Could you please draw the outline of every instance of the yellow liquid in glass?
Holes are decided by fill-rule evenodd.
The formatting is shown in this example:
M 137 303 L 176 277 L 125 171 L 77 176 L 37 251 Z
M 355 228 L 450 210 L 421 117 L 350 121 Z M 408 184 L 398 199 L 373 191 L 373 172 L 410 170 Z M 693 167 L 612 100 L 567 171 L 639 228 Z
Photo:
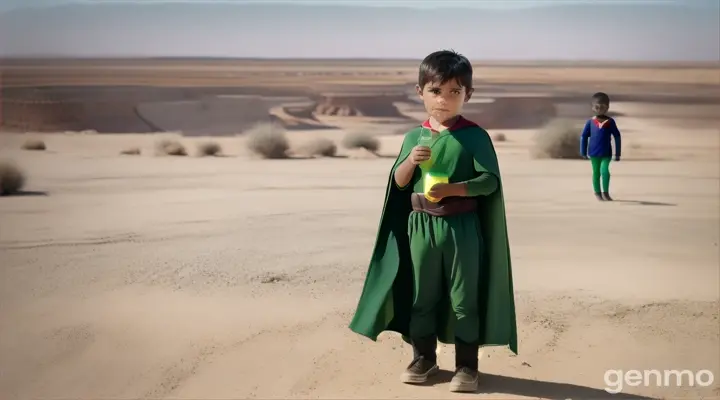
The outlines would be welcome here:
M 431 172 L 437 158 L 435 152 L 431 150 L 431 154 L 429 159 L 421 163 L 419 166 L 423 174 L 423 190 L 425 198 L 432 202 L 437 202 L 441 200 L 428 195 L 428 193 L 435 184 L 442 183 L 448 183 L 449 181 L 448 176 L 435 172 Z M 431 149 L 438 137 L 428 130 L 423 129 L 420 137 L 418 141 L 418 145 L 430 147 Z
M 429 191 L 435 184 L 444 183 L 448 183 L 449 179 L 447 176 L 439 174 L 434 174 L 429 172 L 424 174 L 423 178 L 424 194 L 425 198 L 432 202 L 436 203 L 441 200 L 428 195 Z

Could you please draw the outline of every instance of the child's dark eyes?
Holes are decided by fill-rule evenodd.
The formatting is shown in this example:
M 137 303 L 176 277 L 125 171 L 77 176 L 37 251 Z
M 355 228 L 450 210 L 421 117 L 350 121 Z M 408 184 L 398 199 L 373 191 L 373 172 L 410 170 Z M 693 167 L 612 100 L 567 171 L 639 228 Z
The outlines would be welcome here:
M 432 94 L 436 94 L 436 95 L 441 93 L 441 90 L 439 89 L 430 89 L 430 91 Z M 455 95 L 459 95 L 460 94 L 460 90 L 452 90 L 451 93 Z

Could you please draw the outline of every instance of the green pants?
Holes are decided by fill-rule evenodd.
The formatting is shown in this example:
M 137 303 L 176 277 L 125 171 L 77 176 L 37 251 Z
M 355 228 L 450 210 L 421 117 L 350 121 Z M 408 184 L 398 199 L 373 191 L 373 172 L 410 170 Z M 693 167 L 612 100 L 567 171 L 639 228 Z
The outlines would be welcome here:
M 610 177 L 609 166 L 612 157 L 590 157 L 592 167 L 592 171 L 593 187 L 595 193 L 609 192 Z M 602 179 L 602 187 L 605 190 L 601 190 L 601 177 Z
M 437 318 L 439 307 L 443 295 L 448 295 L 455 318 L 455 336 L 464 342 L 473 343 L 479 339 L 478 284 L 482 247 L 479 219 L 476 213 L 469 213 L 446 217 L 435 217 L 424 213 L 412 212 L 409 218 L 408 230 L 414 277 L 414 296 L 410 324 L 410 337 L 421 338 L 438 333 Z

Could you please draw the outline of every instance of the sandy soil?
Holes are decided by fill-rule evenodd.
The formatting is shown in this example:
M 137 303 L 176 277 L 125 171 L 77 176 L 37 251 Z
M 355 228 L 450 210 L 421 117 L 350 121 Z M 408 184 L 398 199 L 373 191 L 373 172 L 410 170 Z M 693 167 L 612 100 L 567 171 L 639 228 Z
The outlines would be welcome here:
M 442 348 L 440 362 L 445 371 L 431 386 L 404 386 L 398 379 L 412 352 L 396 335 L 386 334 L 375 344 L 347 330 L 359 294 L 375 233 L 387 173 L 402 138 L 382 136 L 384 157 L 266 161 L 248 156 L 241 137 L 217 138 L 227 158 L 157 157 L 152 154 L 154 135 L 84 135 L 46 134 L 47 152 L 30 152 L 17 149 L 26 135 L 0 135 L 0 157 L 15 159 L 29 174 L 26 196 L 0 198 L 0 396 L 4 399 L 49 398 L 445 398 L 453 364 L 452 348 Z M 520 355 L 494 348 L 483 351 L 481 398 L 607 398 L 603 377 L 606 370 L 711 370 L 717 379 L 710 387 L 688 387 L 688 381 L 623 387 L 623 392 L 640 396 L 674 398 L 718 397 L 720 373 L 719 301 L 720 141 L 716 130 L 668 129 L 662 120 L 621 119 L 627 151 L 624 161 L 612 164 L 614 203 L 599 203 L 592 198 L 589 166 L 581 161 L 532 160 L 528 154 L 534 130 L 504 131 L 509 141 L 497 144 L 505 184 L 517 297 Z M 338 129 L 293 133 L 293 145 L 317 136 L 339 139 Z M 142 156 L 119 156 L 119 150 L 140 145 Z M 194 144 L 208 138 L 180 138 L 192 152 Z

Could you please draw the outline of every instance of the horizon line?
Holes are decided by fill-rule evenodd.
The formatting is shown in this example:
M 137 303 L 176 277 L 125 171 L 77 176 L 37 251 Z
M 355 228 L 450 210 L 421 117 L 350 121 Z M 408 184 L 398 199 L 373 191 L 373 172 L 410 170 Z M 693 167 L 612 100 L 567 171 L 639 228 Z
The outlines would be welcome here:
M 131 56 L 127 55 L 87 56 L 41 55 L 7 56 L 0 55 L 0 61 L 19 61 L 30 60 L 34 61 L 49 60 L 76 60 L 80 61 L 105 60 L 202 60 L 229 61 L 359 61 L 380 61 L 385 62 L 389 61 L 402 62 L 421 62 L 423 58 L 363 57 L 245 57 L 223 56 Z M 513 65 L 524 64 L 550 63 L 555 64 L 636 64 L 700 64 L 720 67 L 720 60 L 628 60 L 624 59 L 612 60 L 585 59 L 477 59 L 467 57 L 471 62 L 481 64 L 485 63 Z

